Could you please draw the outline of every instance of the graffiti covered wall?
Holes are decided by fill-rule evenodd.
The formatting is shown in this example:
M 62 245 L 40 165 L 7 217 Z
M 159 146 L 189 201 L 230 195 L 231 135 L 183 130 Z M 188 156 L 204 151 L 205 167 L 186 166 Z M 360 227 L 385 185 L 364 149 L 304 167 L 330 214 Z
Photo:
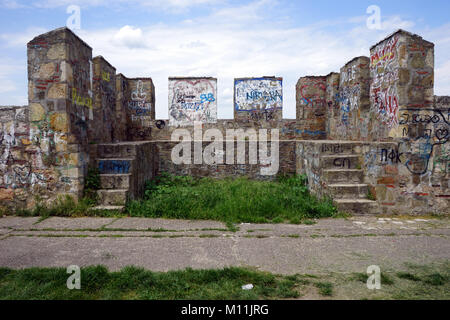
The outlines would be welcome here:
M 213 78 L 169 78 L 169 124 L 172 126 L 187 126 L 192 125 L 196 121 L 207 123 L 217 123 L 217 79 Z
M 327 77 L 323 76 L 309 76 L 300 78 L 296 86 L 296 109 L 297 121 L 302 129 L 300 137 L 304 139 L 318 140 L 326 138 L 326 132 L 327 112 L 328 112 L 326 96 L 327 88 Z
M 283 97 L 282 84 L 282 78 L 270 77 L 263 77 L 261 78 L 242 78 L 234 80 L 234 117 L 236 120 L 259 121 L 282 120 Z

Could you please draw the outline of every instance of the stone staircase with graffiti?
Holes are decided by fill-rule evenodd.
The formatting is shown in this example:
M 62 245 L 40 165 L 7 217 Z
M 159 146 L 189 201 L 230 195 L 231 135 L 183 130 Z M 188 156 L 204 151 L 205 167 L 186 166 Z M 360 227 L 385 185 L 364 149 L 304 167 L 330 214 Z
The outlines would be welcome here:
M 144 191 L 145 183 L 153 177 L 156 171 L 155 147 L 153 143 L 149 142 L 120 142 L 122 143 L 98 144 L 93 147 L 94 151 L 91 150 L 91 155 L 95 154 L 95 164 L 99 171 L 100 175 L 100 183 L 101 189 L 97 190 L 98 200 L 98 205 L 95 209 L 118 210 L 123 209 L 127 201 L 141 197 Z
M 364 171 L 362 168 L 362 144 L 357 142 L 334 142 L 330 141 L 322 145 L 320 157 L 320 165 L 322 169 L 322 183 L 327 194 L 332 197 L 338 209 L 343 212 L 354 214 L 377 214 L 379 209 L 377 202 L 369 199 L 369 189 L 368 185 L 364 183 Z

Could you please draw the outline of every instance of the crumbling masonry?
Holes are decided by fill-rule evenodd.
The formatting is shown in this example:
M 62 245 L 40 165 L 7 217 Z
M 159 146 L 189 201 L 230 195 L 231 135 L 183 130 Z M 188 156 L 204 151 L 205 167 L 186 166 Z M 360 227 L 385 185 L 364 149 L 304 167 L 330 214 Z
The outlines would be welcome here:
M 38 198 L 49 203 L 62 194 L 81 198 L 88 167 L 95 165 L 101 172 L 101 188 L 98 192 L 101 206 L 118 206 L 142 194 L 144 182 L 163 170 L 182 175 L 219 177 L 244 175 L 254 178 L 264 179 L 260 172 L 261 164 L 174 164 L 171 160 L 171 150 L 179 142 L 171 141 L 171 133 L 180 126 L 192 132 L 194 121 L 201 121 L 204 129 L 215 128 L 224 133 L 226 129 L 279 129 L 280 173 L 301 173 L 307 175 L 310 188 L 317 195 L 331 195 L 342 210 L 357 213 L 430 214 L 448 214 L 450 197 L 449 186 L 450 162 L 450 97 L 434 97 L 434 45 L 418 36 L 400 30 L 370 48 L 370 57 L 358 57 L 347 63 L 339 72 L 324 76 L 309 76 L 300 78 L 296 87 L 296 119 L 282 119 L 282 78 L 271 77 L 235 79 L 234 120 L 217 120 L 217 80 L 213 78 L 169 78 L 169 119 L 155 120 L 155 89 L 151 78 L 128 78 L 121 74 L 101 56 L 93 58 L 91 48 L 67 28 L 61 28 L 36 37 L 28 43 L 29 106 L 0 108 L 1 147 L 0 152 L 0 206 L 10 208 L 32 208 Z

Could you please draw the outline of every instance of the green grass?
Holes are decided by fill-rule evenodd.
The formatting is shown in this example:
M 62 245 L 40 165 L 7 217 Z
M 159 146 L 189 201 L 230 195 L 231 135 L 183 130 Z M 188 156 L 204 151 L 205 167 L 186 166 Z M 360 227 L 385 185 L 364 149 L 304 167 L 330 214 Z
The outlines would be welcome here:
M 450 263 L 409 267 L 404 271 L 398 272 L 392 271 L 382 272 L 381 290 L 368 290 L 366 283 L 368 275 L 364 273 L 333 273 L 317 275 L 299 274 L 284 276 L 258 271 L 254 269 L 234 267 L 214 270 L 199 270 L 187 269 L 179 271 L 161 272 L 154 272 L 131 266 L 116 272 L 109 272 L 103 265 L 81 268 L 81 290 L 67 290 L 66 283 L 69 276 L 64 268 L 33 268 L 18 270 L 0 268 L 0 300 L 11 299 L 144 299 L 189 299 L 224 300 L 235 299 L 239 300 L 252 299 L 293 299 L 302 297 L 308 299 L 373 299 L 377 300 L 400 299 L 412 300 L 419 299 L 450 299 Z M 255 287 L 251 290 L 242 290 L 241 286 L 251 283 Z
M 188 269 L 181 271 L 173 271 L 164 273 L 148 271 L 138 267 L 127 267 L 117 272 L 110 272 L 103 266 L 81 268 L 81 290 L 69 290 L 66 286 L 66 282 L 69 276 L 64 268 L 33 268 L 21 270 L 13 270 L 5 268 L 0 268 L 0 299 L 95 299 L 206 299 L 210 300 L 221 299 L 270 299 L 295 298 L 299 296 L 297 287 L 302 284 L 300 280 L 242 268 L 228 268 L 217 270 L 196 270 Z M 250 283 L 254 285 L 253 290 L 242 290 L 241 286 Z
M 283 177 L 275 181 L 259 181 L 240 178 L 219 180 L 208 178 L 195 179 L 189 176 L 180 177 L 164 174 L 147 185 L 146 194 L 146 199 L 142 201 L 134 201 L 129 203 L 126 210 L 127 214 L 134 217 L 170 218 L 204 220 L 204 219 L 224 221 L 230 223 L 248 222 L 253 223 L 273 223 L 288 222 L 297 224 L 304 222 L 310 224 L 315 223 L 309 219 L 331 217 L 337 214 L 331 200 L 320 200 L 310 194 L 306 186 L 306 182 L 303 176 Z
M 319 282 L 314 285 L 319 289 L 319 293 L 323 296 L 332 296 L 333 294 L 333 284 L 329 282 Z

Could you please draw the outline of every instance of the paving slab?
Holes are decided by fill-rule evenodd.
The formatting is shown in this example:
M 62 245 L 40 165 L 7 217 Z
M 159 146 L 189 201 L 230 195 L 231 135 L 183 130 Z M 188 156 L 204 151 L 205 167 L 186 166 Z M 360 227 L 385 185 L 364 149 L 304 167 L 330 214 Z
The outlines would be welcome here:
M 39 221 L 39 217 L 22 217 L 9 216 L 5 217 L 0 217 L 0 229 L 27 229 L 32 228 L 34 224 L 38 221 Z
M 201 230 L 207 228 L 226 228 L 222 222 L 127 218 L 115 220 L 111 218 L 51 218 L 33 226 L 30 218 L 0 219 L 6 234 L 0 234 L 0 266 L 15 268 L 54 266 L 66 267 L 72 264 L 82 266 L 102 264 L 114 271 L 131 264 L 157 271 L 177 270 L 188 267 L 201 269 L 231 266 L 251 266 L 267 271 L 284 274 L 342 272 L 364 272 L 369 265 L 378 265 L 383 268 L 403 270 L 405 263 L 426 264 L 450 261 L 450 220 L 414 220 L 394 219 L 382 220 L 371 218 L 332 219 L 318 220 L 316 225 L 260 224 L 240 224 L 238 232 L 211 230 Z M 113 230 L 105 231 L 87 231 L 81 229 L 97 229 L 106 224 Z M 169 232 L 144 231 L 160 228 L 179 231 Z M 37 226 L 42 229 L 29 230 Z M 7 229 L 8 225 L 17 229 Z
M 281 274 L 343 272 L 364 272 L 368 266 L 375 264 L 387 269 L 403 270 L 406 263 L 426 264 L 447 261 L 450 257 L 450 241 L 437 237 L 411 236 L 363 238 L 320 239 L 303 238 L 299 239 L 278 238 L 256 239 L 233 237 L 204 239 L 198 238 L 74 238 L 18 237 L 7 237 L 0 242 L 0 265 L 4 267 L 21 268 L 36 266 L 66 267 L 73 264 L 81 266 L 102 264 L 113 270 L 118 270 L 128 265 L 140 266 L 156 271 L 178 270 L 188 267 L 199 269 L 232 266 L 252 266 L 262 270 Z
M 153 229 L 180 230 L 210 229 L 227 229 L 226 225 L 221 222 L 205 220 L 186 220 L 164 219 L 140 218 L 132 218 L 124 218 L 118 219 L 108 226 L 108 228 L 127 229 L 138 229 L 142 230 Z
M 91 217 L 81 218 L 75 218 L 55 217 L 51 217 L 46 219 L 35 225 L 33 225 L 33 229 L 98 229 L 113 222 L 117 218 L 95 218 Z

